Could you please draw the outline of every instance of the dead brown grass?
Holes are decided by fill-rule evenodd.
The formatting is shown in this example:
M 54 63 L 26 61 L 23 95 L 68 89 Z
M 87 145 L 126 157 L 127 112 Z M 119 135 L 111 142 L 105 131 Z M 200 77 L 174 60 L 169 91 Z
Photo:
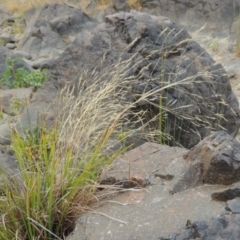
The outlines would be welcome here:
M 1 0 L 0 2 L 8 11 L 12 12 L 16 12 L 22 14 L 27 10 L 31 8 L 40 6 L 46 3 L 54 3 L 59 2 L 57 3 L 62 3 L 65 1 L 61 0 Z
M 13 12 L 17 12 L 21 14 L 22 14 L 27 10 L 33 7 L 37 7 L 47 3 L 67 3 L 72 4 L 72 2 L 67 0 L 1 0 L 0 2 L 8 11 Z M 113 0 L 97 0 L 99 6 L 96 8 L 100 9 L 104 9 L 113 4 Z M 74 2 L 74 6 L 75 5 L 79 7 L 86 7 L 93 0 L 79 0 L 78 3 Z M 127 1 L 130 5 L 131 6 L 136 9 L 140 9 L 140 5 L 139 0 L 127 0 Z

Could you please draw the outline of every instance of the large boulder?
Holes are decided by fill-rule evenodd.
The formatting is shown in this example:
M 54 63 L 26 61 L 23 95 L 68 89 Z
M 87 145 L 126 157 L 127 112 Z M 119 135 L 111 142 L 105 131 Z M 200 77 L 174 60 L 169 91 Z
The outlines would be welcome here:
M 227 74 L 221 65 L 216 63 L 202 47 L 194 41 L 185 29 L 165 17 L 158 17 L 134 11 L 129 13 L 123 12 L 107 16 L 105 23 L 99 25 L 90 32 L 84 32 L 78 35 L 74 42 L 68 47 L 55 63 L 45 84 L 33 98 L 34 104 L 50 102 L 49 96 L 53 97 L 61 87 L 67 84 L 78 84 L 79 76 L 84 72 L 96 71 L 100 76 L 107 73 L 115 72 L 128 80 L 130 93 L 127 97 L 128 101 L 135 100 L 144 94 L 149 94 L 148 100 L 139 102 L 135 109 L 147 112 L 143 119 L 154 119 L 159 113 L 159 105 L 161 105 L 161 117 L 162 125 L 159 130 L 159 118 L 152 122 L 154 128 L 171 136 L 167 143 L 180 145 L 189 148 L 197 144 L 200 140 L 209 135 L 212 130 L 224 129 L 233 136 L 237 134 L 240 122 L 238 101 L 231 88 Z M 86 84 L 91 84 L 91 77 L 86 77 Z

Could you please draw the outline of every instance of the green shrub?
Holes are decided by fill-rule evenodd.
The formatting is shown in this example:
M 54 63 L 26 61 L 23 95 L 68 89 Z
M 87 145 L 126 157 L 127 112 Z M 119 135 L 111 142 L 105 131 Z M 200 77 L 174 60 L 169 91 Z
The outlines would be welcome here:
M 7 67 L 4 73 L 1 81 L 2 85 L 5 85 L 11 88 L 21 88 L 34 87 L 35 90 L 41 86 L 45 80 L 47 75 L 47 71 L 45 70 L 37 70 L 30 72 L 23 68 L 19 68 L 15 69 L 14 64 L 15 66 L 16 61 L 21 61 L 21 59 L 17 59 L 6 58 L 6 63 Z

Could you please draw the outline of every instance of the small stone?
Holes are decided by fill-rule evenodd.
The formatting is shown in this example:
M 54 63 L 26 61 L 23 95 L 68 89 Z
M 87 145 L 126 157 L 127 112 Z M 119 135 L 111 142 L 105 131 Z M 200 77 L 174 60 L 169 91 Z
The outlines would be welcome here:
M 239 197 L 232 200 L 229 200 L 227 203 L 227 205 L 226 210 L 231 211 L 233 213 L 240 213 L 240 199 Z
M 15 49 L 16 47 L 17 46 L 13 43 L 7 43 L 6 46 L 8 49 Z
M 13 43 L 14 41 L 14 40 L 11 34 L 4 34 L 0 35 L 0 41 L 4 42 L 5 44 L 9 43 Z

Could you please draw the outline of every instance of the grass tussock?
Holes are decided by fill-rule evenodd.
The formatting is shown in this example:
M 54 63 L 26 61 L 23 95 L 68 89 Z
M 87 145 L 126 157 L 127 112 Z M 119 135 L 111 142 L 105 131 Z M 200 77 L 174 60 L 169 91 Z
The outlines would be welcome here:
M 79 87 L 65 87 L 59 94 L 57 101 L 61 107 L 58 118 L 58 124 L 49 130 L 42 124 L 22 136 L 16 131 L 12 131 L 12 144 L 11 148 L 14 152 L 19 166 L 19 172 L 13 176 L 8 176 L 7 172 L 1 172 L 5 177 L 0 186 L 2 193 L 0 200 L 0 239 L 14 239 L 25 240 L 40 239 L 44 240 L 57 239 L 63 239 L 68 233 L 72 231 L 76 220 L 82 212 L 90 211 L 92 206 L 97 200 L 96 194 L 99 174 L 104 166 L 110 164 L 114 158 L 123 152 L 126 148 L 119 147 L 115 150 L 110 138 L 121 129 L 120 119 L 123 119 L 131 108 L 132 104 L 120 103 L 118 97 L 125 94 L 125 89 L 119 85 L 122 79 L 116 73 L 111 82 L 99 83 L 103 80 L 97 74 L 92 73 L 92 83 L 84 87 L 83 77 L 79 81 Z

